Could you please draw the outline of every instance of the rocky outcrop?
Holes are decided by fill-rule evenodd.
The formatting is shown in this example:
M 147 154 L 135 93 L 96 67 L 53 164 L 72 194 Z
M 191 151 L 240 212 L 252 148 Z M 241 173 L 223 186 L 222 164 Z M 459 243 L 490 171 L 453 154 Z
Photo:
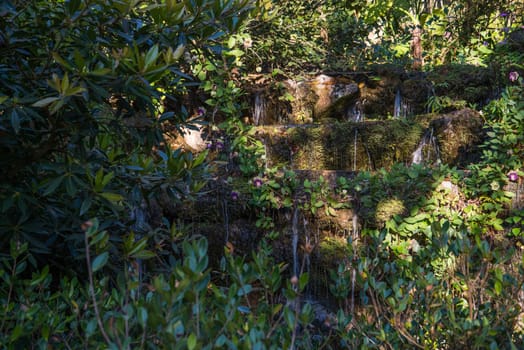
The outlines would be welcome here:
M 326 73 L 300 79 L 286 79 L 275 81 L 258 77 L 246 85 L 251 107 L 251 122 L 256 125 L 327 123 L 338 121 L 384 120 L 390 117 L 408 117 L 433 111 L 449 112 L 471 105 L 482 106 L 499 93 L 499 88 L 494 69 L 468 65 L 448 65 L 437 67 L 429 72 L 409 72 L 397 65 L 376 65 L 370 67 L 370 71 L 352 72 L 336 72 Z
M 462 167 L 479 158 L 478 146 L 482 140 L 482 120 L 478 112 L 469 108 L 445 114 L 431 114 L 405 119 L 395 119 L 379 121 L 345 122 L 322 124 L 268 126 L 259 128 L 258 134 L 265 142 L 267 149 L 269 166 L 286 166 L 293 169 L 358 171 L 363 170 L 375 170 L 381 168 L 388 168 L 397 163 L 412 164 L 413 154 L 420 145 L 421 155 L 429 155 L 429 147 L 436 147 L 432 156 L 424 160 L 427 164 L 439 162 Z M 430 129 L 435 142 L 434 144 L 421 145 L 424 135 Z

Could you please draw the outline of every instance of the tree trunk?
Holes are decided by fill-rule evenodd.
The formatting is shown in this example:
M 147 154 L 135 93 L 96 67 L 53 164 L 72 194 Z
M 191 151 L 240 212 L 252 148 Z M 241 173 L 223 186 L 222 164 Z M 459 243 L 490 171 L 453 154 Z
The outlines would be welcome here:
M 419 70 L 422 68 L 423 64 L 423 54 L 421 37 L 422 29 L 418 26 L 417 26 L 413 29 L 412 33 L 412 37 L 411 50 L 413 58 L 413 61 L 412 66 L 413 70 Z

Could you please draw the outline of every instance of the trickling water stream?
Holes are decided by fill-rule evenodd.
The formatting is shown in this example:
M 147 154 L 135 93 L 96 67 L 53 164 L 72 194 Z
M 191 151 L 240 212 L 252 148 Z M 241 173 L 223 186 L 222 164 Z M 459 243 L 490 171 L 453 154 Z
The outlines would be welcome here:
M 353 164 L 353 171 L 356 171 L 357 169 L 357 146 L 358 130 L 359 129 L 355 128 L 354 135 L 354 145 Z
M 312 249 L 313 246 L 311 240 L 310 231 L 307 226 L 307 220 L 305 216 L 303 214 L 303 219 L 304 241 L 304 265 L 302 268 L 304 272 L 310 272 L 310 253 Z
M 362 109 L 361 103 L 360 101 L 356 101 L 354 105 L 351 107 L 350 112 L 347 117 L 348 120 L 356 122 L 363 122 L 364 120 L 364 115 Z
M 394 111 L 393 115 L 396 119 L 397 118 L 401 116 L 402 98 L 401 94 L 400 89 L 397 88 L 394 101 Z
M 226 198 L 225 197 L 222 201 L 222 207 L 224 223 L 224 227 L 226 235 L 225 237 L 225 241 L 226 243 L 229 242 L 229 214 L 228 203 Z
M 441 164 L 440 152 L 437 139 L 434 133 L 434 128 L 429 128 L 424 134 L 417 148 L 412 155 L 412 164 L 419 164 L 433 162 L 437 164 Z M 424 155 L 424 150 L 426 152 Z
M 396 118 L 404 118 L 408 117 L 411 113 L 411 107 L 407 100 L 403 97 L 400 88 L 397 88 L 395 95 L 394 104 L 394 110 L 393 117 Z
M 267 104 L 264 96 L 262 92 L 258 90 L 255 94 L 253 109 L 253 122 L 256 126 L 264 124 L 267 118 Z
M 352 251 L 354 255 L 353 258 L 353 262 L 357 260 L 357 256 L 355 256 L 356 252 L 358 252 L 358 247 L 357 247 L 360 235 L 360 226 L 358 214 L 358 210 L 354 210 L 352 220 L 351 244 L 353 248 Z M 350 303 L 350 311 L 353 316 L 354 313 L 355 304 L 356 284 L 356 267 L 352 264 L 351 271 L 351 280 Z
M 296 206 L 293 212 L 292 223 L 291 231 L 292 229 L 292 241 L 293 263 L 293 276 L 299 276 L 300 269 L 299 265 L 298 256 L 298 245 L 299 237 L 298 224 L 299 210 L 298 206 Z

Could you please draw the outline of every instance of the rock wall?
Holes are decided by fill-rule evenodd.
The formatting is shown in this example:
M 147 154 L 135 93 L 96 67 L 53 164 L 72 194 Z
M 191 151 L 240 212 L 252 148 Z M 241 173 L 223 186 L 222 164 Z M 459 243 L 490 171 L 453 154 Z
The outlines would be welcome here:
M 427 164 L 439 162 L 462 167 L 479 158 L 478 145 L 482 142 L 483 133 L 482 129 L 483 123 L 477 111 L 467 109 L 444 114 L 433 114 L 421 116 L 411 119 L 395 119 L 379 121 L 349 122 L 340 122 L 328 124 L 319 124 L 284 126 L 268 126 L 259 128 L 258 134 L 265 142 L 268 155 L 268 166 L 285 166 L 292 169 L 311 170 L 344 170 L 349 171 L 372 170 L 390 167 L 396 163 L 412 164 L 413 154 L 422 141 L 425 132 L 430 129 L 437 144 L 423 146 L 422 154 L 428 154 L 428 147 L 437 147 L 438 149 L 432 157 L 424 160 Z
M 284 79 L 275 81 L 256 76 L 245 85 L 248 92 L 248 102 L 251 106 L 251 122 L 255 125 L 329 123 L 335 120 L 340 121 L 383 120 L 392 117 L 407 117 L 426 113 L 437 108 L 445 113 L 471 105 L 482 106 L 498 95 L 501 90 L 494 69 L 465 65 L 452 65 L 440 66 L 429 72 L 409 72 L 397 65 L 374 65 L 368 71 L 327 73 L 300 79 Z

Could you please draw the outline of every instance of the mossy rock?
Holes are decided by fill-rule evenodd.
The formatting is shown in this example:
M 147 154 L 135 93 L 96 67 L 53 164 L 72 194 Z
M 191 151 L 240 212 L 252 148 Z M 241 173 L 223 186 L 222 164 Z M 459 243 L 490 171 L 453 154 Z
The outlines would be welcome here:
M 427 130 L 432 128 L 440 150 L 440 159 L 443 163 L 463 167 L 479 158 L 478 146 L 483 140 L 483 123 L 478 112 L 470 109 L 463 109 L 452 113 L 423 115 L 405 119 L 396 119 L 379 121 L 351 122 L 334 122 L 330 124 L 316 124 L 287 127 L 268 127 L 259 129 L 259 134 L 267 146 L 269 166 L 286 166 L 298 170 L 341 170 L 350 171 L 373 170 L 390 167 L 397 163 L 411 164 L 413 155 Z
M 399 88 L 402 96 L 403 103 L 407 105 L 409 110 L 409 115 L 416 115 L 421 114 L 426 112 L 426 106 L 427 102 L 432 90 L 431 82 L 426 79 L 420 75 L 419 75 L 409 78 L 401 83 Z
M 325 236 L 319 244 L 315 249 L 314 254 L 314 260 L 319 263 L 323 266 L 330 267 L 336 267 L 340 263 L 352 258 L 351 257 L 351 249 L 348 244 L 347 239 L 343 237 L 333 236 Z
M 412 152 L 418 143 L 423 132 L 423 128 L 414 123 L 401 120 L 356 123 L 348 122 L 316 126 L 305 128 L 294 128 L 287 131 L 289 136 L 288 143 L 295 151 L 292 156 L 292 168 L 300 169 L 320 170 L 324 169 L 361 170 L 373 170 L 383 167 L 389 167 L 398 162 L 409 162 Z
M 384 199 L 378 203 L 376 208 L 375 215 L 375 221 L 379 226 L 384 224 L 387 221 L 392 218 L 396 215 L 402 215 L 406 213 L 406 208 L 403 201 L 398 198 L 394 197 L 392 198 Z
M 341 97 L 337 99 L 328 107 L 321 113 L 316 116 L 315 120 L 326 123 L 332 120 L 344 121 L 354 119 L 359 112 L 356 108 L 356 104 L 360 96 L 359 91 L 357 86 L 352 93 Z
M 477 111 L 468 109 L 461 110 L 442 115 L 435 119 L 430 123 L 430 127 L 433 128 L 438 141 L 440 152 L 441 161 L 446 164 L 451 164 L 463 167 L 480 159 L 481 154 L 479 146 L 482 142 L 484 137 L 483 122 L 480 115 Z
M 428 73 L 427 79 L 433 82 L 434 91 L 437 96 L 446 96 L 458 101 L 463 100 L 470 104 L 474 104 L 482 106 L 493 97 L 498 88 L 497 83 L 497 75 L 494 69 L 469 65 L 450 64 L 437 67 L 432 71 Z

